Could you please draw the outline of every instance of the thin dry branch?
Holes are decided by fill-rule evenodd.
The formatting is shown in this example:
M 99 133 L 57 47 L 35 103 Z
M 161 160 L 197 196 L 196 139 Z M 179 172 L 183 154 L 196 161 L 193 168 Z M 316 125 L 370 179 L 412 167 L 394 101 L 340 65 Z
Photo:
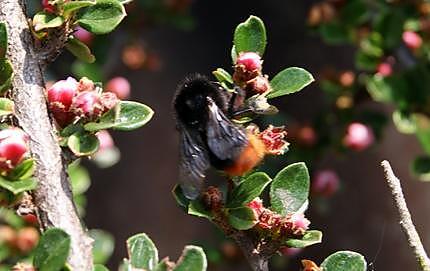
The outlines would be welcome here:
M 36 163 L 36 169 L 35 174 L 39 181 L 38 186 L 34 193 L 35 203 L 42 230 L 52 227 L 57 227 L 66 231 L 71 237 L 71 249 L 68 262 L 73 270 L 80 271 L 92 271 L 92 258 L 91 245 L 92 241 L 87 235 L 76 212 L 72 197 L 69 181 L 66 172 L 66 165 L 62 159 L 62 153 L 54 132 L 54 128 L 48 115 L 44 91 L 43 74 L 40 67 L 39 57 L 35 49 L 33 39 L 31 35 L 25 14 L 24 0 L 0 0 L 0 22 L 6 23 L 8 34 L 8 47 L 7 58 L 11 61 L 14 71 L 12 97 L 15 103 L 16 114 L 19 124 L 30 137 L 30 150 Z
M 430 261 L 420 239 L 420 237 L 412 221 L 411 215 L 408 209 L 402 190 L 400 181 L 395 175 L 388 161 L 385 160 L 381 162 L 381 166 L 383 167 L 385 178 L 391 191 L 395 205 L 399 215 L 401 227 L 407 238 L 408 243 L 414 254 L 419 265 L 423 271 L 430 271 Z

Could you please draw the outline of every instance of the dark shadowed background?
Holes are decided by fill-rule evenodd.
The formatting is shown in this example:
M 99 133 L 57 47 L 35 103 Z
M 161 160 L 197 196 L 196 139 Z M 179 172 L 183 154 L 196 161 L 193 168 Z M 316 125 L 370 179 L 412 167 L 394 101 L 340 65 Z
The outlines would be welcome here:
M 178 150 L 178 140 L 171 108 L 171 100 L 177 84 L 189 73 L 198 72 L 209 75 L 217 67 L 229 68 L 232 34 L 236 25 L 252 14 L 261 17 L 266 25 L 269 44 L 264 59 L 264 72 L 273 75 L 282 68 L 288 66 L 301 66 L 316 75 L 325 66 L 334 65 L 340 68 L 352 68 L 352 50 L 347 47 L 327 47 L 318 38 L 311 36 L 305 25 L 306 13 L 313 1 L 274 0 L 270 1 L 195 1 L 191 10 L 197 24 L 192 31 L 182 31 L 166 26 L 159 26 L 143 30 L 140 37 L 157 51 L 163 60 L 163 68 L 158 72 L 127 70 L 119 60 L 111 75 L 122 75 L 130 79 L 132 87 L 132 99 L 140 101 L 152 107 L 156 112 L 152 121 L 141 129 L 128 133 L 114 132 L 114 138 L 122 153 L 122 160 L 115 166 L 104 171 L 90 165 L 93 182 L 88 194 L 88 206 L 85 220 L 89 228 L 102 228 L 115 235 L 117 246 L 110 264 L 113 268 L 126 254 L 124 242 L 128 236 L 138 232 L 146 232 L 158 246 L 161 258 L 168 255 L 174 260 L 178 257 L 184 245 L 191 243 L 211 243 L 215 238 L 214 227 L 206 220 L 186 215 L 176 205 L 170 191 L 177 180 Z M 414 138 L 398 134 L 390 125 L 385 131 L 385 138 L 381 146 L 347 156 L 328 155 L 318 163 L 317 168 L 333 167 L 338 171 L 343 181 L 342 191 L 330 201 L 330 210 L 324 215 L 313 211 L 318 203 L 311 201 L 311 208 L 307 215 L 312 222 L 312 227 L 324 231 L 324 243 L 307 248 L 297 258 L 292 260 L 288 270 L 298 270 L 299 259 L 306 258 L 319 262 L 332 252 L 345 249 L 358 251 L 363 254 L 376 270 L 416 270 L 415 262 L 397 223 L 391 199 L 388 193 L 379 164 L 382 159 L 389 159 L 403 183 L 406 196 L 417 227 L 421 234 L 425 245 L 430 246 L 428 214 L 430 207 L 430 185 L 416 181 L 409 174 L 408 163 L 420 150 Z M 323 103 L 321 90 L 314 84 L 298 94 L 280 98 L 276 103 L 282 111 L 304 122 L 312 117 Z M 243 262 L 240 266 L 220 267 L 216 270 L 250 270 Z

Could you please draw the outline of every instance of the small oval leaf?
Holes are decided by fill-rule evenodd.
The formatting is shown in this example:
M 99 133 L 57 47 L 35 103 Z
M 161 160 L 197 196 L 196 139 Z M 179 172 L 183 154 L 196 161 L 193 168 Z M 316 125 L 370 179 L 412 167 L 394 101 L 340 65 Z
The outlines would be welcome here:
M 290 214 L 298 211 L 308 199 L 310 182 L 308 170 L 305 164 L 301 162 L 292 164 L 286 167 L 277 174 L 273 180 L 270 191 L 270 198 L 273 210 L 282 215 Z
M 99 141 L 97 137 L 93 134 L 78 132 L 79 133 L 75 133 L 68 138 L 67 144 L 70 149 L 75 155 L 80 156 L 87 156 L 93 154 L 98 150 L 99 146 Z
M 144 233 L 140 233 L 131 237 L 127 241 L 127 248 L 131 266 L 134 268 L 139 268 L 144 269 L 149 271 L 154 269 L 158 262 L 158 251 L 151 239 Z
M 11 82 L 13 75 L 13 68 L 9 60 L 5 59 L 0 59 L 0 94 L 2 94 L 6 91 L 11 87 Z
M 70 2 L 65 2 L 63 6 L 63 16 L 67 18 L 70 17 L 71 14 L 78 11 L 78 10 L 83 8 L 85 7 L 92 6 L 97 2 L 95 1 L 68 1 Z
M 270 82 L 271 88 L 272 86 L 272 90 L 267 96 L 267 98 L 273 98 L 293 93 L 297 92 L 301 90 L 308 85 L 314 81 L 313 77 L 309 72 L 304 69 L 296 67 L 291 67 L 286 69 L 285 69 L 277 74 Z
M 71 241 L 70 237 L 67 233 L 60 229 L 56 228 L 52 228 L 44 232 L 34 252 L 33 264 L 37 269 L 39 271 L 56 271 L 61 270 L 64 266 L 69 253 L 70 245 Z
M 154 113 L 151 108 L 143 104 L 137 102 L 127 101 L 121 101 L 117 107 L 112 109 L 106 113 L 100 118 L 98 122 L 92 122 L 88 123 L 83 127 L 88 131 L 96 131 L 104 129 L 112 128 L 118 130 L 125 130 L 123 131 L 133 130 L 139 128 L 147 123 L 152 117 Z
M 314 244 L 321 243 L 322 241 L 322 232 L 317 230 L 308 230 L 310 231 L 306 231 L 304 235 L 300 238 L 290 238 L 285 241 L 285 245 L 289 247 L 298 248 L 303 248 Z
M 244 22 L 239 24 L 236 28 L 234 34 L 234 44 L 236 53 L 247 52 L 257 52 L 261 57 L 264 53 L 267 41 L 266 30 L 263 21 L 259 18 L 255 16 L 251 16 Z
M 202 248 L 195 246 L 185 246 L 184 250 L 173 271 L 205 271 L 207 268 L 207 263 L 206 256 Z
M 339 251 L 329 256 L 325 259 L 321 265 L 324 271 L 366 271 L 367 264 L 365 258 L 360 254 L 355 252 L 349 251 Z
M 6 24 L 4 23 L 0 23 L 0 59 L 5 58 L 7 50 L 7 42 L 8 38 L 7 35 L 7 31 Z
M 238 230 L 247 230 L 255 226 L 258 221 L 254 212 L 251 208 L 247 207 L 240 207 L 242 208 L 233 209 L 229 210 L 228 217 L 229 224 L 234 228 Z
M 123 5 L 120 1 L 116 0 L 97 0 L 95 5 L 83 9 L 78 13 L 77 20 L 78 24 L 87 30 L 95 34 L 105 34 L 110 32 L 114 30 L 127 14 Z
M 236 187 L 232 191 L 229 197 L 229 199 L 226 205 L 226 208 L 237 208 L 245 205 L 250 202 L 261 194 L 267 185 L 271 182 L 271 178 L 267 174 L 263 172 L 257 172 L 248 176 Z
M 87 45 L 86 45 L 78 39 L 74 38 L 70 38 L 65 46 L 67 50 L 68 50 L 75 56 L 79 59 L 83 61 L 88 63 L 92 63 L 96 60 L 94 55 L 91 52 Z
M 109 233 L 105 231 L 96 229 L 93 229 L 89 231 L 89 233 L 90 237 L 94 239 L 92 253 L 93 251 L 93 259 L 94 263 L 99 264 L 105 264 L 108 260 L 112 254 L 114 250 L 114 240 L 113 236 Z
M 15 195 L 25 191 L 29 191 L 35 189 L 37 186 L 37 181 L 35 178 L 31 178 L 15 181 L 11 181 L 2 177 L 0 177 L 0 187 L 1 187 L 11 192 Z
M 64 22 L 64 18 L 50 13 L 43 12 L 39 12 L 33 17 L 33 21 L 32 21 L 34 29 L 37 32 L 44 29 L 51 28 L 55 28 L 61 26 Z

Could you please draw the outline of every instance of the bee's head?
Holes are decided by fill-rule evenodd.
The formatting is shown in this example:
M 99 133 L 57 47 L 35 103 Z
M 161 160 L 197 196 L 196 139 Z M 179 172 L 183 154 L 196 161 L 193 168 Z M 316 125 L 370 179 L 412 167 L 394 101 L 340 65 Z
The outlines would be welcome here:
M 173 104 L 177 119 L 187 126 L 197 128 L 202 126 L 207 122 L 209 106 L 213 104 L 219 107 L 223 111 L 225 111 L 227 106 L 226 98 L 224 93 L 224 89 L 220 88 L 215 84 L 209 81 L 207 77 L 198 74 L 187 77 L 179 86 L 174 99 Z

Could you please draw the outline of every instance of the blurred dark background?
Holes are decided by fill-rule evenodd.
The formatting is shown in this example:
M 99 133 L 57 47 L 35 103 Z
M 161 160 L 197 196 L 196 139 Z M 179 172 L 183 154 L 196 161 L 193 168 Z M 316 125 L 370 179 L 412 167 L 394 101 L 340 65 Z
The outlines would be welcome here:
M 312 37 L 306 27 L 305 22 L 308 9 L 314 1 L 273 0 L 269 1 L 219 1 L 193 1 L 192 12 L 196 25 L 191 31 L 185 31 L 166 26 L 158 26 L 142 29 L 141 36 L 163 59 L 163 68 L 157 72 L 127 69 L 120 61 L 114 63 L 111 75 L 122 75 L 130 80 L 132 87 L 132 100 L 142 101 L 152 107 L 156 113 L 151 122 L 141 129 L 128 133 L 114 132 L 114 138 L 123 155 L 121 161 L 112 168 L 101 170 L 89 164 L 93 181 L 88 194 L 88 202 L 85 220 L 89 228 L 102 228 L 112 233 L 116 240 L 116 249 L 110 263 L 113 268 L 126 254 L 125 241 L 128 236 L 140 232 L 146 232 L 158 246 L 161 258 L 168 256 L 176 260 L 185 244 L 191 243 L 206 244 L 216 244 L 219 235 L 211 224 L 205 220 L 186 215 L 175 204 L 171 191 L 177 179 L 178 153 L 178 140 L 171 108 L 171 101 L 177 84 L 189 73 L 198 72 L 208 75 L 218 67 L 230 68 L 231 64 L 230 55 L 233 31 L 236 25 L 252 14 L 261 17 L 266 25 L 269 44 L 264 59 L 264 72 L 271 75 L 288 66 L 300 66 L 316 74 L 327 65 L 334 65 L 340 68 L 353 68 L 351 48 L 327 46 L 317 37 Z M 382 144 L 362 152 L 340 157 L 329 153 L 315 167 L 320 168 L 329 167 L 337 170 L 342 180 L 342 191 L 330 200 L 330 209 L 323 214 L 316 212 L 318 201 L 311 201 L 311 207 L 307 214 L 312 223 L 312 228 L 323 230 L 324 236 L 323 243 L 306 249 L 295 258 L 291 259 L 288 270 L 299 270 L 299 259 L 306 258 L 319 262 L 336 250 L 354 250 L 363 254 L 372 266 L 371 270 L 416 270 L 414 259 L 398 224 L 395 211 L 379 165 L 381 159 L 389 159 L 402 181 L 410 209 L 425 245 L 430 246 L 430 236 L 426 233 L 430 225 L 427 219 L 430 208 L 430 185 L 413 179 L 409 172 L 408 163 L 420 151 L 415 138 L 401 135 L 390 125 L 385 131 Z M 305 122 L 314 116 L 323 104 L 322 93 L 314 84 L 298 94 L 279 99 L 276 104 L 284 112 L 298 120 Z M 208 270 L 249 270 L 245 262 L 215 267 L 210 265 Z M 113 35 L 111 42 L 120 35 Z M 381 109 L 390 112 L 390 107 Z M 377 107 L 382 105 L 368 104 Z

